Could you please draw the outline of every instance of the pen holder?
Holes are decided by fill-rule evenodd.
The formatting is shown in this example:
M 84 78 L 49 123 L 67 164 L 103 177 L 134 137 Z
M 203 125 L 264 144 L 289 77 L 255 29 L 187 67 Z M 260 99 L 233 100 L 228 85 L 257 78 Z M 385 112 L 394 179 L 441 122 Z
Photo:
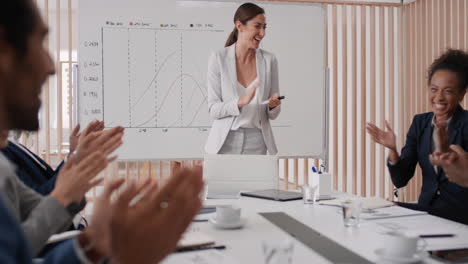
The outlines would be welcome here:
M 319 177 L 319 195 L 322 196 L 328 196 L 332 195 L 332 177 L 330 173 L 321 173 L 323 174 L 319 174 L 318 179 Z

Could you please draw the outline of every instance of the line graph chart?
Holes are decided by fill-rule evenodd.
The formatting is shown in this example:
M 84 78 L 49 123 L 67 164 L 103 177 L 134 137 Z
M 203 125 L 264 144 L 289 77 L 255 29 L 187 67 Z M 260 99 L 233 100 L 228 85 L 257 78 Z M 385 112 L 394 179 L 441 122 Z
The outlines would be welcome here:
M 177 30 L 153 28 L 117 27 L 103 27 L 101 31 L 103 51 L 102 58 L 103 72 L 103 119 L 108 127 L 119 125 L 129 128 L 209 128 L 212 121 L 207 113 L 206 76 L 206 61 L 211 50 L 203 44 L 210 40 L 217 41 L 224 36 L 224 32 L 212 30 L 198 31 L 181 29 Z
M 208 112 L 206 78 L 209 57 L 212 52 L 221 49 L 233 27 L 232 16 L 239 5 L 238 1 L 118 0 L 79 0 L 78 5 L 78 67 L 74 75 L 76 79 L 73 99 L 76 100 L 75 120 L 84 126 L 94 120 L 104 120 L 106 128 L 125 126 L 124 143 L 116 152 L 120 160 L 161 160 L 200 159 L 204 157 L 204 148 L 213 121 Z M 287 99 L 282 101 L 280 117 L 270 121 L 280 157 L 323 157 L 327 150 L 328 120 L 328 89 L 325 56 L 325 28 L 326 14 L 320 5 L 286 4 L 262 2 L 267 15 L 268 28 L 266 37 L 262 42 L 261 48 L 276 55 L 279 69 L 279 86 L 281 95 L 286 95 Z M 301 41 L 291 41 L 299 37 Z

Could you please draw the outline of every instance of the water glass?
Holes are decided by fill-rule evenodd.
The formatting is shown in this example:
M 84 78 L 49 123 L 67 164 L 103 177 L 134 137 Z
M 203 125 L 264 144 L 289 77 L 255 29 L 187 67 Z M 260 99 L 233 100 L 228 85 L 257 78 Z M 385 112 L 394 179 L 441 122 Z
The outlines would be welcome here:
M 362 201 L 356 200 L 347 200 L 342 202 L 341 201 L 343 216 L 343 221 L 345 226 L 348 227 L 355 227 L 359 226 L 360 222 L 360 217 L 361 211 Z
M 292 262 L 293 250 L 294 246 L 293 241 L 289 239 L 285 239 L 283 242 L 273 241 L 262 241 L 262 247 L 264 255 L 264 264 L 291 264 Z
M 302 191 L 303 199 L 304 204 L 313 204 L 316 202 L 317 190 L 318 186 L 302 185 L 301 187 Z
M 207 200 L 208 194 L 208 185 L 205 181 L 204 186 L 202 190 L 199 195 L 200 200 L 203 200 L 201 201 Z

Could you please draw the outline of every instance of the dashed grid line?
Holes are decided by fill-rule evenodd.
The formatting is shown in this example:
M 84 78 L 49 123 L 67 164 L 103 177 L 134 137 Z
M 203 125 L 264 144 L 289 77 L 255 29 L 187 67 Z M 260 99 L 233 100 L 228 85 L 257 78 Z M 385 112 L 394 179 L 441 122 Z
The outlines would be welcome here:
M 130 29 L 128 29 L 128 50 L 128 79 L 129 97 L 128 95 L 129 101 L 129 125 L 131 128 L 132 124 L 131 105 L 131 63 L 130 44 Z
M 183 44 L 182 46 L 183 40 L 182 33 L 180 33 L 180 68 L 181 72 L 180 85 L 180 93 L 181 103 L 180 105 L 181 109 L 181 114 L 180 118 L 181 122 L 181 126 L 183 126 Z
M 158 125 L 158 106 L 157 108 L 158 96 L 157 81 L 156 77 L 154 81 L 155 95 L 155 127 L 159 126 Z M 154 55 L 155 61 L 155 72 L 157 72 L 157 51 L 157 31 L 154 31 L 154 41 L 155 47 L 154 45 L 155 51 Z

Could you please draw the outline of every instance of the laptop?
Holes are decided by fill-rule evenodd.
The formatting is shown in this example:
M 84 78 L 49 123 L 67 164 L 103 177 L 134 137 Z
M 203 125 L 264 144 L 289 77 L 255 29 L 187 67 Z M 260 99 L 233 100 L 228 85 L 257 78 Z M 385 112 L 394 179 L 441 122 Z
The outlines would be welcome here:
M 280 201 L 289 201 L 302 199 L 302 194 L 301 192 L 297 192 L 287 191 L 275 189 L 268 189 L 264 190 L 260 190 L 248 192 L 242 192 L 241 195 L 244 196 L 258 198 L 271 200 Z
M 249 191 L 265 189 L 277 189 L 279 177 L 278 174 L 278 157 L 273 155 L 238 155 L 216 154 L 207 154 L 204 158 L 204 162 L 203 171 L 204 179 L 207 185 L 207 192 L 206 197 L 210 199 L 225 199 L 240 198 L 240 191 Z

